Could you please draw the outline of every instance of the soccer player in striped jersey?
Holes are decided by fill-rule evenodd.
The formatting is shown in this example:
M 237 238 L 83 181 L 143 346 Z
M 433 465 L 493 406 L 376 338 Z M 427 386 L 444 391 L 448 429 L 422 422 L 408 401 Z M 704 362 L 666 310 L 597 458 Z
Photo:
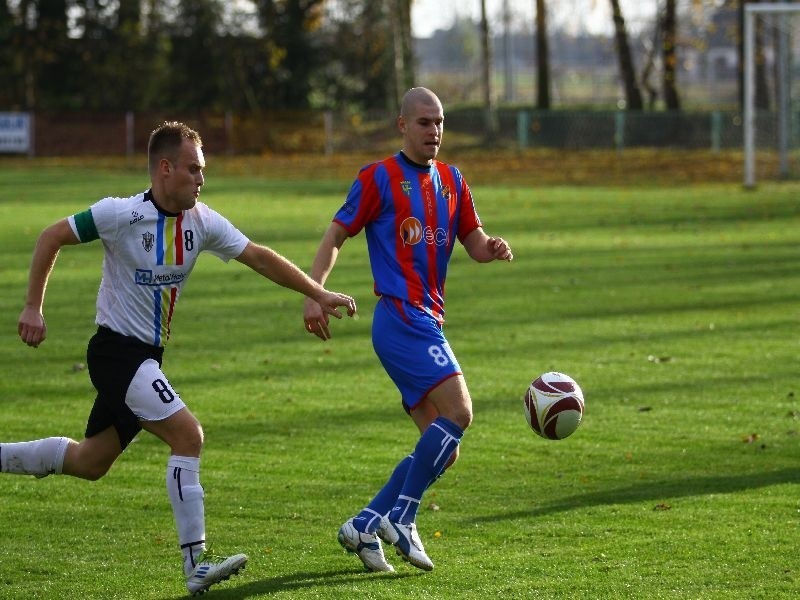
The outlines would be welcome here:
M 244 567 L 248 558 L 243 554 L 221 557 L 206 550 L 204 491 L 199 476 L 203 429 L 161 369 L 163 351 L 169 337 L 171 320 L 181 291 L 199 255 L 206 250 L 226 261 L 235 259 L 271 281 L 316 299 L 324 315 L 342 318 L 337 308 L 343 306 L 351 317 L 357 308 L 352 297 L 326 290 L 287 259 L 267 247 L 252 242 L 230 222 L 198 199 L 204 180 L 205 163 L 200 135 L 183 123 L 167 122 L 153 130 L 148 142 L 148 158 L 151 189 L 128 198 L 107 198 L 46 228 L 39 237 L 32 257 L 26 302 L 18 323 L 18 333 L 25 344 L 37 348 L 46 338 L 47 331 L 42 311 L 47 282 L 61 247 L 100 239 L 105 249 L 96 315 L 97 330 L 87 346 L 88 372 L 97 392 L 82 442 L 63 437 L 0 444 L 0 472 L 44 476 L 60 473 L 92 481 L 102 477 L 142 428 L 164 441 L 171 448 L 166 470 L 166 486 L 177 529 L 187 589 L 193 594 L 204 593 L 211 585 L 228 578 Z
M 513 260 L 511 248 L 503 238 L 487 236 L 475 209 L 470 190 L 459 169 L 436 160 L 443 136 L 444 116 L 441 100 L 427 88 L 413 88 L 404 95 L 397 124 L 403 140 L 401 152 L 361 169 L 345 201 L 322 238 L 310 274 L 323 285 L 334 266 L 343 243 L 364 228 L 377 300 L 372 327 L 372 344 L 384 368 L 400 391 L 402 404 L 418 428 L 421 436 L 412 452 L 400 460 L 386 482 L 369 504 L 340 528 L 337 538 L 345 549 L 357 554 L 368 571 L 393 571 L 393 566 L 386 561 L 380 540 L 393 544 L 403 559 L 424 570 L 434 569 L 416 529 L 416 516 L 424 491 L 457 459 L 460 440 L 472 420 L 472 402 L 462 371 L 443 333 L 445 276 L 451 255 L 457 239 L 475 261 Z M 304 308 L 306 330 L 326 341 L 330 336 L 329 319 L 316 300 L 307 297 Z

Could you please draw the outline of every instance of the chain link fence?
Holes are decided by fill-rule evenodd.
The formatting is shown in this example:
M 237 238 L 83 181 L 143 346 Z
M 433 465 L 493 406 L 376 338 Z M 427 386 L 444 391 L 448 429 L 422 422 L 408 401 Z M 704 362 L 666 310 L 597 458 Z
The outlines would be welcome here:
M 207 152 L 214 155 L 253 156 L 305 154 L 329 156 L 354 153 L 388 153 L 398 150 L 400 138 L 395 126 L 395 116 L 383 110 L 366 115 L 298 110 L 251 114 L 206 112 L 171 114 L 163 112 L 141 113 L 33 113 L 32 150 L 28 155 L 43 157 L 95 156 L 130 156 L 145 153 L 150 131 L 164 120 L 181 120 L 200 131 Z M 496 149 L 500 150 L 609 151 L 656 149 L 703 151 L 712 156 L 721 152 L 741 151 L 743 140 L 742 116 L 734 111 L 649 112 L 569 110 L 539 111 L 522 107 L 502 107 L 494 113 L 495 133 L 487 136 L 487 114 L 480 106 L 449 109 L 446 115 L 446 146 L 448 151 Z M 758 148 L 761 155 L 770 155 L 777 146 L 780 122 L 773 112 L 764 111 L 757 114 Z M 791 147 L 800 149 L 800 111 L 793 110 L 790 127 Z M 793 160 L 792 177 L 797 175 L 797 160 Z

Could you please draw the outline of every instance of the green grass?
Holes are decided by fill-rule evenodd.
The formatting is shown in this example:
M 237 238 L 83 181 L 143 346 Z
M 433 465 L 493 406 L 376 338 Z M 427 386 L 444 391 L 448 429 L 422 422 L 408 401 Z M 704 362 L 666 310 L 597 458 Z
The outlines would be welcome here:
M 361 316 L 334 324 L 334 339 L 324 344 L 302 331 L 301 297 L 257 277 L 239 264 L 202 258 L 179 304 L 164 368 L 207 432 L 203 461 L 208 537 L 219 552 L 244 551 L 252 560 L 241 576 L 211 591 L 213 598 L 649 598 L 794 598 L 800 585 L 797 548 L 800 519 L 798 336 L 798 183 L 785 183 L 747 192 L 735 184 L 645 187 L 473 186 L 486 230 L 511 240 L 516 258 L 512 264 L 477 265 L 459 247 L 449 270 L 446 332 L 470 383 L 476 414 L 457 465 L 427 493 L 417 524 L 437 569 L 425 574 L 395 560 L 395 575 L 366 574 L 335 542 L 338 525 L 369 500 L 395 464 L 416 443 L 415 429 L 400 408 L 397 393 L 373 356 L 369 335 L 373 298 L 363 235 L 347 243 L 328 285 L 357 296 Z M 97 482 L 0 476 L 0 598 L 104 598 L 170 599 L 184 596 L 173 522 L 163 482 L 167 449 L 143 432 L 104 479 Z M 86 372 L 79 369 L 91 331 L 102 254 L 99 243 L 64 249 L 51 279 L 45 310 L 50 338 L 34 351 L 15 337 L 31 252 L 40 229 L 107 194 L 132 194 L 146 185 L 140 173 L 33 164 L 0 170 L 0 236 L 2 247 L 0 310 L 0 440 L 13 441 L 55 435 L 81 437 L 93 394 Z M 209 177 L 203 198 L 253 236 L 308 269 L 320 235 L 345 194 L 350 181 L 288 181 L 221 173 Z M 577 378 L 587 396 L 585 420 L 575 435 L 561 442 L 543 441 L 527 429 L 520 400 L 531 379 L 547 370 L 561 370 Z

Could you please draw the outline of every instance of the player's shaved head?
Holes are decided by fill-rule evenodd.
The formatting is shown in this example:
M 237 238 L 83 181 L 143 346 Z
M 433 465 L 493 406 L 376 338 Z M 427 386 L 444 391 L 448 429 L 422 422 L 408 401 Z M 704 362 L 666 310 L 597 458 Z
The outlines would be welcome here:
M 407 91 L 403 97 L 401 104 L 401 112 L 397 119 L 397 126 L 403 137 L 403 145 L 402 152 L 410 160 L 420 165 L 430 165 L 432 160 L 435 159 L 442 141 L 444 126 L 444 113 L 442 105 L 438 97 L 429 89 L 422 87 L 414 87 Z
M 404 95 L 401 102 L 400 116 L 405 117 L 411 115 L 418 105 L 425 105 L 427 106 L 441 108 L 441 103 L 438 97 L 429 89 L 422 87 L 415 87 L 408 90 Z

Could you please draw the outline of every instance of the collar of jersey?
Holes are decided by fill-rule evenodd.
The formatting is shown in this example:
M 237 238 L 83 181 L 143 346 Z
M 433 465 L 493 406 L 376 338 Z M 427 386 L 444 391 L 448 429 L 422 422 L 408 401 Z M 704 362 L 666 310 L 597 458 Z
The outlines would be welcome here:
M 152 193 L 152 189 L 148 189 L 148 190 L 144 192 L 144 196 L 143 201 L 147 202 L 151 202 L 158 212 L 166 216 L 173 217 L 177 216 L 181 213 L 175 213 L 169 212 L 160 207 L 153 197 Z
M 427 165 L 418 163 L 412 160 L 401 150 L 398 154 L 408 165 L 422 170 L 429 171 L 433 166 L 433 164 Z

